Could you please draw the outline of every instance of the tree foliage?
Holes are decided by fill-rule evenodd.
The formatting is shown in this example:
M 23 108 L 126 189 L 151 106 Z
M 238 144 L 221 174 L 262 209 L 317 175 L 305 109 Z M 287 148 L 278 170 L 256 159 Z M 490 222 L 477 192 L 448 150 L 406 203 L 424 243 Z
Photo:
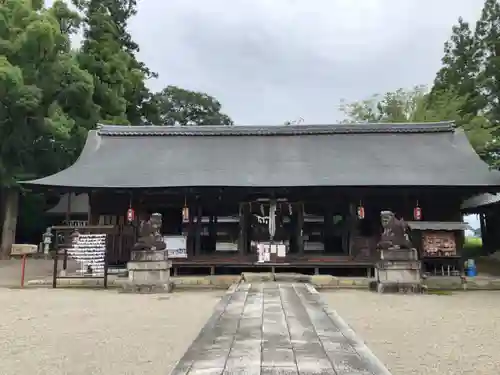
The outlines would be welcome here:
M 484 118 L 488 124 L 489 139 L 484 143 L 482 156 L 495 168 L 500 167 L 500 71 L 500 0 L 485 0 L 481 15 L 473 31 L 463 19 L 458 19 L 458 25 L 453 26 L 451 39 L 445 44 L 445 54 L 443 60 L 443 67 L 438 73 L 432 89 L 433 94 L 445 90 L 454 90 L 467 99 L 461 110 L 461 116 L 466 126 L 477 134 L 485 130 Z M 478 122 L 476 115 L 482 116 L 483 120 Z M 487 138 L 484 134 L 483 139 Z
M 476 25 L 474 37 L 479 65 L 477 72 L 476 84 L 479 88 L 484 98 L 484 110 L 492 121 L 500 122 L 500 2 L 497 0 L 486 0 L 482 12 L 481 16 Z
M 381 95 L 374 95 L 368 99 L 357 102 L 341 103 L 341 109 L 346 118 L 343 122 L 358 123 L 383 123 L 392 122 L 399 123 L 452 121 L 465 130 L 470 142 L 478 153 L 487 160 L 491 161 L 488 146 L 492 138 L 491 134 L 493 127 L 485 116 L 471 116 L 467 113 L 464 118 L 462 110 L 466 105 L 468 97 L 459 95 L 452 91 L 442 91 L 429 92 L 425 86 L 418 86 L 411 90 L 401 89 Z
M 445 42 L 444 51 L 444 55 L 442 61 L 443 66 L 437 73 L 430 94 L 430 101 L 436 100 L 439 101 L 443 92 L 453 91 L 458 96 L 462 98 L 463 103 L 458 109 L 461 117 L 473 116 L 477 115 L 484 107 L 484 98 L 480 93 L 480 88 L 476 84 L 480 63 L 477 46 L 473 33 L 470 28 L 470 25 L 459 17 L 458 24 L 452 27 L 452 34 L 449 40 Z
M 231 123 L 229 117 L 220 113 L 220 102 L 206 94 L 168 87 L 158 94 L 152 93 L 146 85 L 147 80 L 157 76 L 135 57 L 139 49 L 127 29 L 130 18 L 137 13 L 136 0 L 71 0 L 77 10 L 70 9 L 65 0 L 56 0 L 47 8 L 43 0 L 0 0 L 0 217 L 3 221 L 5 189 L 16 184 L 20 180 L 48 175 L 66 167 L 74 161 L 81 151 L 87 132 L 101 122 L 105 123 L 137 125 L 155 123 L 166 125 L 183 124 Z M 83 30 L 83 43 L 78 49 L 72 49 L 70 36 Z M 32 201 L 42 214 L 40 204 L 43 200 L 28 194 L 24 198 Z M 30 216 L 30 220 L 41 223 L 40 217 Z
M 50 9 L 43 8 L 42 4 L 27 0 L 5 0 L 0 8 L 0 137 L 0 184 L 4 186 L 14 184 L 18 178 L 54 172 L 66 165 L 66 161 L 71 151 L 67 147 L 67 142 L 82 120 L 96 121 L 93 110 L 92 97 L 94 88 L 90 74 L 81 68 L 71 54 L 69 37 L 79 19 L 77 14 L 73 12 L 61 1 L 56 1 Z
M 57 0 L 48 9 L 42 0 L 0 0 L 0 140 L 0 186 L 13 185 L 18 179 L 50 174 L 68 165 L 78 156 L 87 131 L 95 127 L 98 122 L 135 125 L 149 123 L 155 123 L 159 125 L 232 124 L 231 118 L 220 112 L 221 105 L 216 99 L 206 94 L 170 86 L 158 93 L 152 93 L 146 86 L 147 79 L 157 76 L 135 57 L 139 48 L 127 30 L 128 20 L 137 13 L 135 0 L 72 0 L 78 11 L 70 10 L 65 1 Z M 71 49 L 70 36 L 82 29 L 85 37 L 79 50 Z
M 343 103 L 342 108 L 349 121 L 361 122 L 394 121 L 402 122 L 417 121 L 433 121 L 452 120 L 465 129 L 472 144 L 481 157 L 495 168 L 500 168 L 500 0 L 485 0 L 481 16 L 473 29 L 465 19 L 459 18 L 457 24 L 453 26 L 450 39 L 445 43 L 441 69 L 437 73 L 433 84 L 429 92 L 423 87 L 408 91 L 401 90 L 383 95 L 377 95 L 364 101 L 347 104 Z
M 388 92 L 382 95 L 377 94 L 365 100 L 349 103 L 342 103 L 340 109 L 347 117 L 345 121 L 350 122 L 393 122 L 400 123 L 411 122 L 456 121 L 460 120 L 459 110 L 466 100 L 466 98 L 459 96 L 451 91 L 444 91 L 430 101 L 430 94 L 425 86 L 418 86 L 411 90 L 399 89 L 393 92 Z
M 157 109 L 156 117 L 152 118 L 154 123 L 161 125 L 232 125 L 233 123 L 229 116 L 221 112 L 221 103 L 213 97 L 204 93 L 186 90 L 175 86 L 169 86 L 153 97 L 154 105 Z

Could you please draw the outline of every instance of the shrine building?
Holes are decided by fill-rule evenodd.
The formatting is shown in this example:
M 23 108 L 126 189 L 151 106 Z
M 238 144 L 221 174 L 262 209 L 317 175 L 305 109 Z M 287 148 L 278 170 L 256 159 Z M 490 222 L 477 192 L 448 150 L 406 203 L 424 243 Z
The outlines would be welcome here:
M 429 273 L 445 269 L 449 272 L 457 272 L 466 225 L 462 220 L 461 203 L 476 194 L 500 192 L 500 172 L 490 170 L 473 149 L 464 132 L 449 122 L 434 123 L 259 126 L 124 126 L 102 125 L 90 132 L 81 155 L 72 166 L 53 175 L 23 183 L 27 188 L 56 190 L 63 194 L 89 194 L 87 228 L 105 228 L 111 236 L 108 242 L 108 262 L 121 266 L 129 260 L 131 248 L 136 241 L 138 222 L 156 211 L 163 215 L 163 232 L 175 274 L 193 271 L 210 274 L 239 272 L 250 269 L 339 274 L 350 272 L 370 273 L 377 258 L 376 244 L 380 235 L 380 211 L 390 210 L 409 225 L 411 239 Z M 268 249 L 267 255 L 262 253 L 263 246 Z

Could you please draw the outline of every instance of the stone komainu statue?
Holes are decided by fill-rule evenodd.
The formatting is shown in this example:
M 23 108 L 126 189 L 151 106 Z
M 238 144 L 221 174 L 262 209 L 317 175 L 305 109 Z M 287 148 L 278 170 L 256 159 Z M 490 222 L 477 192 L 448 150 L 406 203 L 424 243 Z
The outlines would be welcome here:
M 381 211 L 381 222 L 383 229 L 380 240 L 377 246 L 378 249 L 410 249 L 413 247 L 407 236 L 407 227 L 403 220 L 398 220 L 395 216 L 393 212 L 389 211 Z
M 150 219 L 146 221 L 142 221 L 139 228 L 139 237 L 137 242 L 134 246 L 133 251 L 141 250 L 162 250 L 166 249 L 166 245 L 160 233 L 161 228 L 162 224 L 162 215 L 158 213 L 155 213 L 151 215 Z

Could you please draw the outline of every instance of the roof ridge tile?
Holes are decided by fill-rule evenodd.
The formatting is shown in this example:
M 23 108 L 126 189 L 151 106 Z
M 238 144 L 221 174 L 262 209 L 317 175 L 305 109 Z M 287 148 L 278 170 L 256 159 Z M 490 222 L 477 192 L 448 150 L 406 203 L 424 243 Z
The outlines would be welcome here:
M 143 125 L 139 126 L 123 125 L 98 125 L 98 134 L 104 136 L 260 136 L 283 135 L 315 135 L 338 134 L 397 133 L 423 133 L 452 132 L 455 127 L 454 122 L 434 122 L 430 123 L 375 123 L 341 124 L 308 125 L 248 126 L 234 126 L 214 125 L 192 126 L 167 126 Z

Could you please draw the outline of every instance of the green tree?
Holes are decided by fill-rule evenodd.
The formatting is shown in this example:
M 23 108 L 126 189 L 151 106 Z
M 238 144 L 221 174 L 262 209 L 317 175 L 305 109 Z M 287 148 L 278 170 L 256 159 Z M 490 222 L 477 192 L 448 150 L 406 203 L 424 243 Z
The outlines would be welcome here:
M 152 123 L 160 125 L 232 125 L 233 123 L 229 116 L 221 112 L 221 103 L 213 97 L 205 93 L 187 90 L 174 86 L 169 86 L 155 95 L 153 100 L 153 104 L 158 111 L 155 117 L 152 117 Z
M 342 102 L 340 108 L 346 117 L 346 122 L 403 122 L 427 122 L 448 120 L 455 121 L 460 120 L 459 109 L 465 103 L 465 98 L 459 96 L 450 91 L 442 92 L 431 101 L 429 99 L 429 94 L 426 86 L 418 86 L 410 90 L 399 89 L 393 92 L 388 92 L 382 95 L 378 94 L 364 100 L 350 103 Z
M 485 113 L 491 121 L 496 123 L 500 122 L 500 4 L 498 0 L 486 0 L 482 12 L 481 16 L 476 25 L 475 33 L 474 37 L 477 51 L 477 57 L 480 64 L 480 69 L 477 83 L 486 100 Z
M 93 75 L 96 89 L 94 100 L 100 107 L 100 117 L 103 122 L 122 124 L 127 123 L 138 125 L 146 122 L 156 114 L 156 108 L 152 103 L 152 94 L 146 85 L 146 79 L 157 76 L 147 68 L 144 63 L 138 61 L 135 57 L 140 48 L 133 40 L 127 30 L 128 20 L 137 13 L 135 0 L 73 0 L 74 4 L 84 16 L 83 28 L 85 36 L 81 50 L 78 56 L 81 66 Z
M 68 165 L 75 153 L 69 141 L 73 133 L 77 132 L 78 122 L 85 120 L 91 122 L 96 118 L 93 111 L 92 98 L 94 90 L 92 78 L 88 73 L 80 69 L 70 50 L 69 36 L 78 23 L 78 15 L 70 11 L 63 1 L 56 1 L 50 9 L 43 8 L 43 1 L 17 0 L 2 0 L 0 8 L 0 140 L 0 185 L 2 228 L 2 244 L 0 257 L 8 255 L 15 231 L 15 223 L 17 215 L 17 195 L 13 188 L 18 180 L 52 173 Z
M 458 24 L 453 26 L 451 38 L 445 43 L 444 52 L 444 56 L 442 59 L 442 67 L 437 74 L 429 96 L 429 101 L 442 99 L 442 93 L 452 91 L 459 97 L 464 98 L 461 108 L 458 108 L 461 117 L 474 116 L 478 114 L 485 106 L 485 102 L 483 97 L 480 92 L 477 80 L 480 68 L 480 62 L 478 54 L 478 47 L 473 34 L 468 23 L 459 17 Z
M 480 156 L 488 161 L 492 160 L 490 144 L 492 140 L 492 133 L 493 127 L 486 117 L 480 116 L 472 116 L 467 115 L 465 119 L 461 116 L 461 110 L 467 102 L 467 96 L 460 96 L 451 91 L 434 92 L 431 96 L 425 86 L 419 86 L 411 90 L 401 89 L 381 95 L 375 95 L 365 100 L 349 103 L 342 103 L 340 108 L 345 116 L 344 122 L 354 123 L 379 122 L 383 123 L 392 122 L 400 123 L 415 122 L 428 122 L 453 121 L 465 130 L 471 143 Z

